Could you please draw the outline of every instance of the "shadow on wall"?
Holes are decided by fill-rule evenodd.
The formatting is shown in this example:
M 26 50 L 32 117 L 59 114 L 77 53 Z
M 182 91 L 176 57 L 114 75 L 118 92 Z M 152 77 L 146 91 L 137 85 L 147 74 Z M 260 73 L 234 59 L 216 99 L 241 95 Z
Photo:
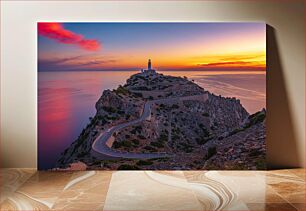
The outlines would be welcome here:
M 294 128 L 289 103 L 288 95 L 284 78 L 284 73 L 281 62 L 275 34 L 275 29 L 267 24 L 267 138 L 266 142 L 267 146 L 267 163 L 269 169 L 282 168 L 298 167 L 299 159 L 298 160 L 297 140 L 294 132 Z

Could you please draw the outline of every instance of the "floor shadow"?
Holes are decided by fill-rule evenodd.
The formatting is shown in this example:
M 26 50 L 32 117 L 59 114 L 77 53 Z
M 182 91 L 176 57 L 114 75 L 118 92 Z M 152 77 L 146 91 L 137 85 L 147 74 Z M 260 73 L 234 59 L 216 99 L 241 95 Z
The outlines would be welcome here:
M 268 169 L 283 168 L 299 167 L 299 163 L 297 147 L 297 139 L 294 132 L 294 128 L 292 120 L 292 115 L 290 109 L 287 89 L 284 78 L 284 73 L 277 44 L 276 31 L 273 27 L 267 25 L 267 137 L 266 141 L 267 147 L 267 159 Z

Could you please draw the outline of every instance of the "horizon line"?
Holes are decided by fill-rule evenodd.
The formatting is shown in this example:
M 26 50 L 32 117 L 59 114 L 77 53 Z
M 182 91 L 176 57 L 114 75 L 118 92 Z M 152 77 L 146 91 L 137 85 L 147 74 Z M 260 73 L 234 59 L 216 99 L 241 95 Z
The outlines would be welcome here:
M 175 71 L 182 72 L 196 71 L 197 72 L 209 72 L 213 71 L 218 72 L 267 72 L 267 70 L 265 69 L 251 70 L 253 69 L 247 70 L 225 70 L 227 69 L 222 70 L 218 69 L 214 70 L 213 69 L 209 70 L 202 70 L 194 69 L 196 70 L 186 69 L 168 69 L 166 70 L 156 70 L 158 73 L 158 71 L 165 72 Z M 96 69 L 89 70 L 85 70 L 81 69 L 83 70 L 37 70 L 37 72 L 97 72 L 116 71 L 139 71 L 139 73 L 141 69 L 117 69 L 99 70 L 94 70 Z

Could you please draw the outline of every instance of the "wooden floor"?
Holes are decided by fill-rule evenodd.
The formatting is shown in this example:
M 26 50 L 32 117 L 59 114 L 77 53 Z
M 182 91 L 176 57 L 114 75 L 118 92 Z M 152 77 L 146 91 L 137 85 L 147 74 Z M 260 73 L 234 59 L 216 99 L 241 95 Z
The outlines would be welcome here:
M 267 171 L 118 171 L 114 172 L 108 171 L 60 172 L 39 172 L 33 169 L 1 169 L 1 210 L 170 210 L 270 210 L 305 210 L 305 169 L 299 169 Z

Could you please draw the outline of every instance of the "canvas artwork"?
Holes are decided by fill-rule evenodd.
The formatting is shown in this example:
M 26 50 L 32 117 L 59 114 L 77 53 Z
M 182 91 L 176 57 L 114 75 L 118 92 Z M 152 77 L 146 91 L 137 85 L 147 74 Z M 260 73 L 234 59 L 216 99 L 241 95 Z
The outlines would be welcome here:
M 203 170 L 209 169 L 228 170 L 233 169 L 242 170 L 246 169 L 253 170 L 266 168 L 266 24 L 262 23 L 162 23 L 87 23 L 83 22 L 77 23 L 39 22 L 37 26 L 38 40 L 38 169 L 43 170 Z

